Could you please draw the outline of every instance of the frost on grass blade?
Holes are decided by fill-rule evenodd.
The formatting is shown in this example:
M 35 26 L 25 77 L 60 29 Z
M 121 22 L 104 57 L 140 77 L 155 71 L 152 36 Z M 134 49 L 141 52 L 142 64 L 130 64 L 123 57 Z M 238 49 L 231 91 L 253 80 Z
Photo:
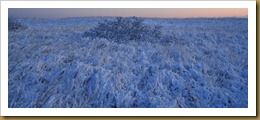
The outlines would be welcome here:
M 10 31 L 8 35 L 8 107 L 13 108 L 87 108 L 194 108 L 248 108 L 248 49 L 247 18 L 191 18 L 187 19 L 167 18 L 124 18 L 91 17 L 87 18 L 51 19 L 31 19 L 27 18 L 19 19 L 19 24 L 28 26 L 28 29 Z

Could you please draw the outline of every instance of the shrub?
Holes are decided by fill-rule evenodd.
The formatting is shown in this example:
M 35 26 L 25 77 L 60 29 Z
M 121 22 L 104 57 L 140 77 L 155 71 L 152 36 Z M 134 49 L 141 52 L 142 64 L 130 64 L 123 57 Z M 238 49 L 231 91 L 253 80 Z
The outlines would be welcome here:
M 134 17 L 129 17 L 125 18 L 121 17 L 117 17 L 116 20 L 112 21 L 107 21 L 109 20 L 103 21 L 105 22 L 98 23 L 97 27 L 94 28 L 84 33 L 83 37 L 98 38 L 105 38 L 111 41 L 120 43 L 130 41 L 146 41 L 155 39 L 159 39 L 161 36 L 161 26 L 150 26 L 143 23 L 144 20 L 140 18 Z
M 11 31 L 16 31 L 26 29 L 27 27 L 18 21 L 17 18 L 12 17 L 8 17 L 8 30 Z

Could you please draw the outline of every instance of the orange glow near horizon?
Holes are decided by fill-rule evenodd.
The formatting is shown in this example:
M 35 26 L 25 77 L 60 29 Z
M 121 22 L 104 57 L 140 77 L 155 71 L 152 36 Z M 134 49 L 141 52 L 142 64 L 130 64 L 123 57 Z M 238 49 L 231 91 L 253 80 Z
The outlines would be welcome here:
M 162 17 L 169 18 L 173 17 L 177 18 L 181 18 L 200 17 L 239 17 L 243 16 L 243 17 L 248 15 L 248 9 L 246 8 L 163 8 L 161 9 L 151 9 L 148 13 L 148 10 L 140 11 L 135 11 L 142 17 Z M 135 13 L 131 13 L 131 15 L 133 16 L 134 14 Z M 125 16 L 129 16 L 127 13 Z
M 171 18 L 180 18 L 201 17 L 243 17 L 248 16 L 248 9 L 246 8 L 9 8 L 9 15 L 12 16 L 19 17 L 40 18 L 55 18 L 74 17 L 78 17 L 99 16 L 121 16 L 126 17 L 130 16 L 145 17 L 150 17 Z

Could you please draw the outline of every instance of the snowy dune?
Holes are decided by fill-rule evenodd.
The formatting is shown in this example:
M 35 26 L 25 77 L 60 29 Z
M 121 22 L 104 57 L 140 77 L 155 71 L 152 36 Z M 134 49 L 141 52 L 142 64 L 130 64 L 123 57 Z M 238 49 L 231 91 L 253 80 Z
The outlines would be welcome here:
M 8 106 L 11 108 L 41 108 L 45 107 L 58 108 L 68 107 L 73 108 L 115 108 L 208 108 L 248 108 L 248 18 L 191 18 L 187 19 L 153 18 L 145 18 L 145 24 L 152 25 L 159 25 L 163 26 L 162 31 L 164 35 L 172 35 L 171 42 L 167 44 L 161 44 L 158 42 L 139 42 L 133 41 L 126 43 L 115 43 L 103 38 L 81 38 L 84 32 L 94 27 L 101 21 L 105 19 L 114 19 L 103 17 L 95 17 L 91 18 L 44 19 L 20 19 L 21 23 L 26 24 L 29 28 L 21 31 L 9 31 L 8 52 Z

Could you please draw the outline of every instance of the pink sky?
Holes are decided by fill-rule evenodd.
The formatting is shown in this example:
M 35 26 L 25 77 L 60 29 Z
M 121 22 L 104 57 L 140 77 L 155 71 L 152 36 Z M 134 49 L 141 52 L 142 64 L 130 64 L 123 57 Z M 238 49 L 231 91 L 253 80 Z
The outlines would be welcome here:
M 173 18 L 179 18 L 200 17 L 239 17 L 243 16 L 244 17 L 248 15 L 248 9 L 246 8 L 9 8 L 9 15 L 17 17 L 23 17 L 44 18 L 54 18 L 75 17 L 97 16 L 121 16 L 128 17 L 126 16 L 148 17 L 152 17 Z
M 184 8 L 178 9 L 180 8 L 177 8 L 173 10 L 169 9 L 162 9 L 162 11 L 158 11 L 157 15 L 158 14 L 163 17 L 166 17 L 171 16 L 180 18 L 191 17 L 227 17 L 242 16 L 246 16 L 248 15 L 248 11 L 247 8 L 243 9 L 244 8 L 202 8 Z

